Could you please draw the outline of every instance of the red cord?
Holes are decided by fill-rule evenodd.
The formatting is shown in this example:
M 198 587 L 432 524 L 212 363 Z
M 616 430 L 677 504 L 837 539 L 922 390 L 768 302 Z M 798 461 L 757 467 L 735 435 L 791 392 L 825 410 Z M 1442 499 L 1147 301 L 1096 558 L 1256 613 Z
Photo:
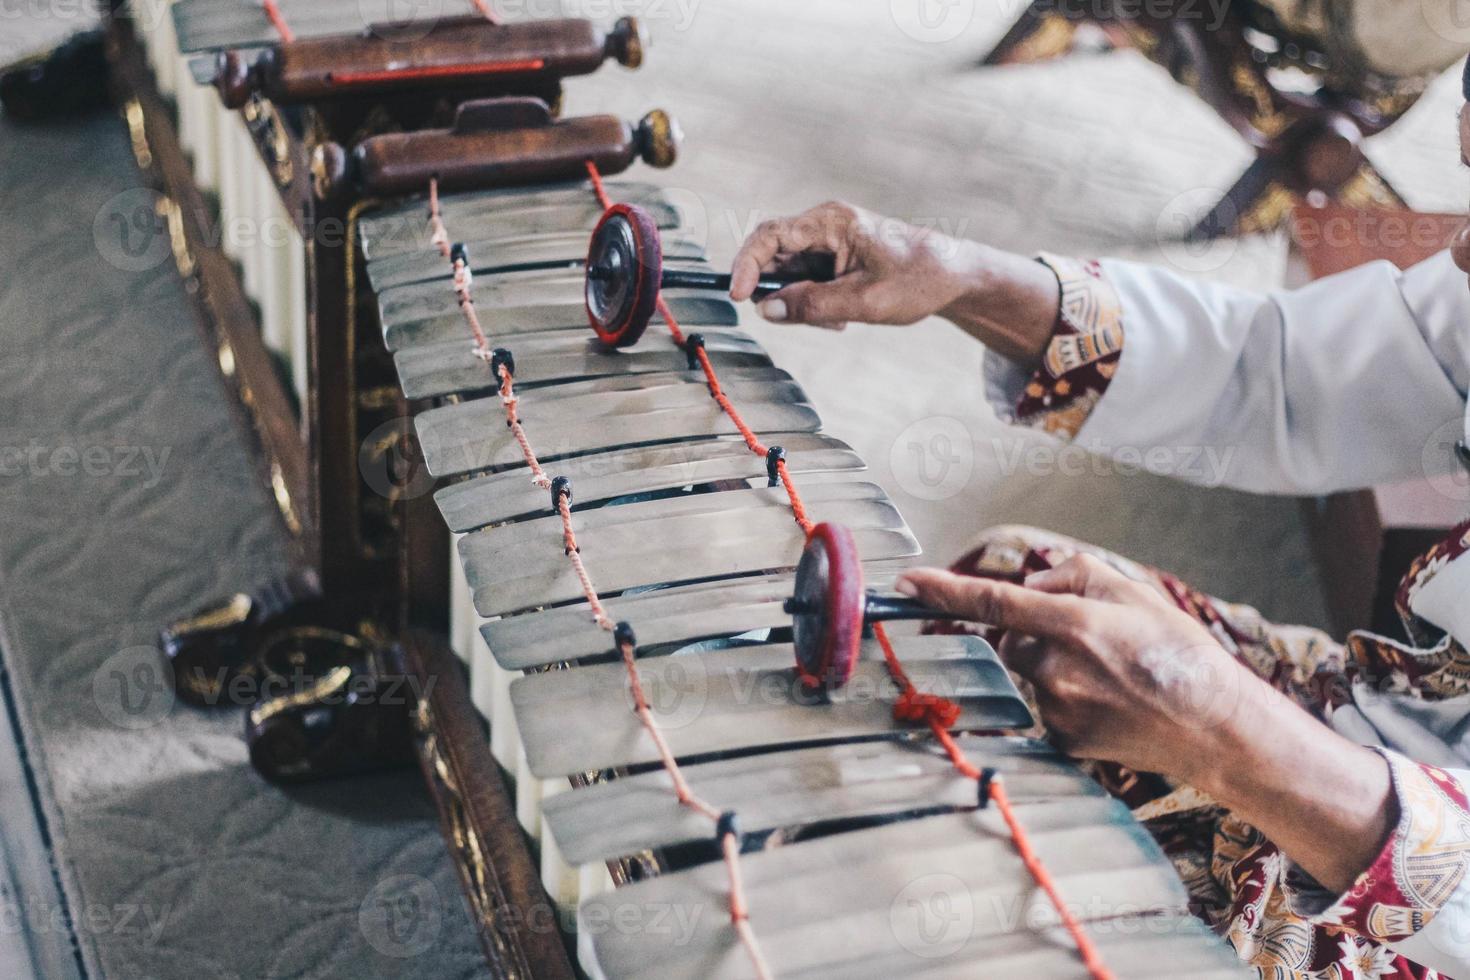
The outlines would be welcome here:
M 518 398 L 514 392 L 512 375 L 504 365 L 499 365 L 500 382 L 499 394 L 505 411 L 508 426 L 511 430 L 521 450 L 525 461 L 532 474 L 533 482 L 544 489 L 550 489 L 552 482 L 541 466 L 518 417 Z
M 371 84 L 381 82 L 443 78 L 474 77 L 490 75 L 531 72 L 545 68 L 545 59 L 533 58 L 464 65 L 446 65 L 393 69 L 381 69 L 350 72 L 331 72 L 330 81 L 337 85 Z
M 720 827 L 723 815 L 717 808 L 693 793 L 649 706 L 637 666 L 636 651 L 632 643 L 622 640 L 617 643 L 625 666 L 637 716 L 655 746 L 662 766 L 672 781 L 678 803 L 700 813 Z M 772 980 L 772 975 L 748 918 L 748 910 L 740 868 L 738 839 L 734 833 L 721 833 L 720 846 L 730 883 L 728 903 L 732 927 L 749 954 L 757 980 Z M 555 505 L 562 524 L 564 550 L 574 569 L 596 624 L 605 631 L 615 631 L 616 627 L 607 613 L 580 553 L 567 494 L 557 494 Z M 536 483 L 549 489 L 554 485 L 544 472 L 519 420 L 512 375 L 506 364 L 499 364 L 500 396 L 508 422 Z M 454 263 L 456 292 L 477 341 L 476 353 L 486 357 L 488 344 L 475 316 L 470 280 L 462 260 Z M 441 251 L 447 256 L 450 250 L 437 194 L 437 180 L 430 180 L 430 220 L 434 227 L 436 243 L 442 237 Z M 712 367 L 706 367 L 714 384 Z M 600 178 L 595 185 L 601 189 Z
M 895 706 L 895 717 L 900 720 L 926 723 L 949 757 L 956 770 L 966 777 L 980 782 L 984 774 L 969 761 L 948 730 L 958 720 L 960 707 L 947 699 L 917 691 L 901 665 L 882 622 L 872 625 L 883 652 L 887 669 L 901 691 Z M 1029 873 L 1046 894 L 1076 945 L 1084 965 L 1094 980 L 1112 980 L 1112 975 L 1105 965 L 1094 943 L 1065 903 L 1055 883 L 1041 861 L 998 779 L 990 780 L 987 799 L 997 806 L 1012 836 L 1014 846 Z M 768 451 L 724 394 L 712 364 L 703 347 L 695 350 L 713 396 L 733 422 L 753 453 L 765 457 Z M 809 536 L 812 526 L 784 460 L 778 460 L 776 467 L 798 522 Z M 686 337 L 661 294 L 656 305 L 675 343 L 684 348 Z M 613 206 L 594 161 L 588 160 L 586 165 L 596 197 L 604 210 Z M 732 919 L 736 908 L 732 886 Z
M 283 43 L 288 44 L 295 42 L 295 35 L 287 23 L 278 5 L 276 0 L 262 0 L 263 9 Z
M 1085 966 L 1094 980 L 1111 980 L 1112 976 L 1091 938 L 1064 901 L 1057 886 L 1035 851 L 1029 836 L 1020 822 L 998 776 L 989 781 L 986 798 L 996 806 L 1012 835 L 1013 844 L 1029 873 L 1046 894 L 1076 946 Z M 984 773 L 968 760 L 948 729 L 958 720 L 958 707 L 953 702 L 917 691 L 900 664 L 884 625 L 880 622 L 873 624 L 873 631 L 880 644 L 890 673 L 902 692 L 895 710 L 896 715 L 907 701 L 914 714 L 903 720 L 920 721 L 926 723 L 960 775 L 979 782 Z
M 454 284 L 459 301 L 460 308 L 476 342 L 475 353 L 482 359 L 488 360 L 489 354 L 488 340 L 479 321 L 471 292 L 472 277 L 469 269 L 463 259 L 456 259 L 453 264 L 454 276 Z
M 451 248 L 446 227 L 442 219 L 442 214 L 439 199 L 437 177 L 431 177 L 429 185 L 430 215 L 430 222 L 432 233 L 430 241 L 440 252 L 442 257 L 450 259 Z
M 604 211 L 609 209 L 614 205 L 605 188 L 601 174 L 594 161 L 588 159 L 585 165 L 591 181 L 594 194 Z

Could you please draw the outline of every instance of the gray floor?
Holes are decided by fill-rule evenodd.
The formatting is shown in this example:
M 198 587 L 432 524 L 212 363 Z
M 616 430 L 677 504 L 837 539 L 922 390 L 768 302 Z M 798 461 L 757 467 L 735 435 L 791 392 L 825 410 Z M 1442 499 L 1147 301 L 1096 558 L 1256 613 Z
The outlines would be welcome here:
M 1 855 L 13 881 L 0 886 L 0 966 L 30 955 L 42 976 L 63 977 L 79 963 L 87 975 L 112 978 L 470 977 L 484 965 L 417 773 L 348 781 L 288 793 L 262 783 L 247 763 L 238 711 L 205 714 L 173 704 L 153 644 L 158 625 L 282 567 L 277 526 L 251 471 L 171 262 L 130 257 L 114 221 L 148 202 L 120 120 L 110 114 L 90 121 L 25 129 L 0 120 L 0 461 L 0 605 L 4 662 L 40 805 L 30 812 L 23 793 L 6 793 L 0 812 Z M 15 787 L 8 720 L 0 730 L 0 790 Z M 26 824 L 34 814 L 51 836 L 55 875 L 38 858 L 43 844 Z

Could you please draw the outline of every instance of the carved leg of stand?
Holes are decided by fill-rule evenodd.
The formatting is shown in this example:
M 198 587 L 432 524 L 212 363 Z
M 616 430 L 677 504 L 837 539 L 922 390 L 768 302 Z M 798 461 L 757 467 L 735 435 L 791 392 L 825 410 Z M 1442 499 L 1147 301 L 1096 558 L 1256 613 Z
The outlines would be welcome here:
M 159 646 L 171 666 L 176 693 L 182 701 L 202 708 L 228 703 L 240 704 L 239 695 L 231 692 L 242 684 L 254 685 L 261 676 L 259 644 L 263 636 L 289 622 L 302 622 L 317 611 L 320 589 L 315 572 L 302 571 L 266 583 L 249 593 L 239 593 L 204 607 L 191 616 L 168 625 L 160 632 Z M 253 685 L 244 695 L 249 703 L 256 697 Z
M 1186 240 L 1200 241 L 1238 234 L 1244 217 L 1253 214 L 1259 204 L 1278 183 L 1282 170 L 1280 163 L 1275 157 L 1263 155 L 1257 157 L 1220 200 L 1186 235 Z
M 1077 27 L 1077 21 L 1054 12 L 1055 0 L 1035 0 L 1032 4 L 995 47 L 981 62 L 982 66 L 1028 64 L 1060 57 L 1071 50 Z
M 9 117 L 32 121 L 56 118 L 100 109 L 108 105 L 107 66 L 104 50 L 104 31 L 96 30 L 79 34 L 44 55 L 21 64 L 0 75 L 0 103 Z
M 253 766 L 265 778 L 276 783 L 296 783 L 408 765 L 416 760 L 411 721 L 417 702 L 413 679 L 404 671 L 400 650 L 350 633 L 314 626 L 295 626 L 267 636 L 261 648 L 261 698 L 246 716 L 246 740 Z
M 1291 127 L 1263 151 L 1216 206 L 1187 236 L 1191 241 L 1274 230 L 1289 219 L 1292 208 L 1302 202 L 1321 204 L 1335 199 L 1356 206 L 1403 207 L 1401 199 L 1375 171 L 1362 152 L 1363 132 L 1353 120 L 1343 114 L 1330 112 L 1303 119 Z
M 419 632 L 410 632 L 403 645 L 404 662 L 419 698 L 414 717 L 420 765 L 440 813 L 441 827 L 478 928 L 492 977 L 520 980 L 571 980 L 577 975 L 562 945 L 557 908 L 543 887 L 540 872 L 521 842 L 513 798 L 489 751 L 481 720 L 471 703 L 461 664 L 441 639 Z

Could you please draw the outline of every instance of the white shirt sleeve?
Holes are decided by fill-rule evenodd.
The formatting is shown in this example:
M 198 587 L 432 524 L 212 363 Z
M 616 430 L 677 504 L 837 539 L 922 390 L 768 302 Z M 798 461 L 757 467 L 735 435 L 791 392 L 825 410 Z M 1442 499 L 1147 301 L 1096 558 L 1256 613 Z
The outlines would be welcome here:
M 1128 458 L 1169 475 L 1260 492 L 1317 494 L 1455 471 L 1454 442 L 1467 436 L 1466 390 L 1470 385 L 1470 287 L 1446 251 L 1403 273 L 1387 262 L 1369 264 L 1292 291 L 1258 292 L 1188 279 L 1158 267 L 1114 260 L 1102 262 L 1103 277 L 1121 300 L 1124 343 L 1115 376 L 1076 434 L 1075 442 L 1097 453 Z M 996 400 L 1010 398 L 1024 379 L 1001 363 L 988 363 L 987 380 Z M 1172 461 L 1207 454 L 1213 466 L 1165 472 Z

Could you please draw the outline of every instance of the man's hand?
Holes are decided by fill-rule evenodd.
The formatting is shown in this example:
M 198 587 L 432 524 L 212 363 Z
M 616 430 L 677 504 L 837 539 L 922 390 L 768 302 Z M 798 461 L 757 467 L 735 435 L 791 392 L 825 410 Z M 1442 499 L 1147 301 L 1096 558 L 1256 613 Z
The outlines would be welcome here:
M 1033 685 L 1044 723 L 1057 746 L 1073 756 L 1112 761 L 1190 781 L 1213 762 L 1217 744 L 1231 741 L 1230 727 L 1243 700 L 1263 702 L 1276 694 L 1228 653 L 1205 628 L 1149 586 L 1135 582 L 1090 555 L 1079 555 L 1051 570 L 1031 576 L 1023 586 L 932 570 L 914 570 L 901 577 L 898 588 L 957 618 L 985 623 L 1007 631 L 998 651 L 1009 667 Z
M 828 202 L 795 217 L 764 221 L 748 238 L 734 260 L 730 295 L 738 302 L 751 297 L 761 273 L 787 270 L 805 253 L 829 254 L 834 258 L 836 278 L 829 283 L 805 282 L 788 286 L 761 304 L 761 313 L 771 320 L 803 323 L 841 329 L 848 321 L 909 325 L 940 311 L 964 290 L 959 261 L 972 245 L 889 218 L 880 217 L 844 203 Z
M 1114 761 L 1139 770 L 1161 773 L 1201 789 L 1260 830 L 1328 889 L 1344 891 L 1375 857 L 1398 816 L 1386 761 L 1377 753 L 1344 739 L 1251 673 L 1197 623 L 1148 586 L 1133 581 L 1093 557 L 1083 555 L 1028 578 L 1023 586 L 926 569 L 907 571 L 898 581 L 899 590 L 951 615 L 1007 630 L 999 652 L 1009 666 L 1033 684 L 1042 718 L 1054 742 L 1074 756 Z
M 771 321 L 804 323 L 839 329 L 849 322 L 909 325 L 936 314 L 948 319 L 998 353 L 1028 365 L 1037 361 L 1054 331 L 1061 297 L 1055 274 L 1038 262 L 973 241 L 956 239 L 891 218 L 880 217 L 847 204 L 832 201 L 795 216 L 767 221 L 758 226 L 734 258 L 730 296 L 738 302 L 751 297 L 762 272 L 800 272 L 803 257 L 812 253 L 832 256 L 836 276 L 831 282 L 799 282 L 784 288 L 760 304 L 761 314 Z

